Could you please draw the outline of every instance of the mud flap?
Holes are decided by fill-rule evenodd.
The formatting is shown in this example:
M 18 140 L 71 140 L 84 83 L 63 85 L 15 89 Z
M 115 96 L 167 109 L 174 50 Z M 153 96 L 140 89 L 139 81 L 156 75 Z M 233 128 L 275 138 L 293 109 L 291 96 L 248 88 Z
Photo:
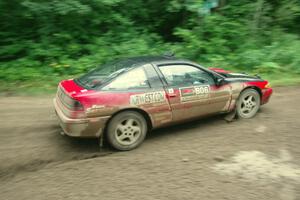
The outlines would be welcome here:
M 102 133 L 99 137 L 98 141 L 99 143 L 99 147 L 100 149 L 98 150 L 102 151 L 103 148 L 104 138 Z
M 237 109 L 235 108 L 234 110 L 225 115 L 224 120 L 229 123 L 235 121 L 237 118 Z

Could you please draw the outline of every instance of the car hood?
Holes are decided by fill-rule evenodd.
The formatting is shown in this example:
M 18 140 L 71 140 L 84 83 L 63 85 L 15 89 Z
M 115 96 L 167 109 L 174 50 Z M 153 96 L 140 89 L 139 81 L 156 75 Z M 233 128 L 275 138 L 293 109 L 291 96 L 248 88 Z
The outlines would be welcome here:
M 261 78 L 257 75 L 250 75 L 246 73 L 237 73 L 222 69 L 223 68 L 208 68 L 211 70 L 223 76 L 227 79 L 230 80 L 230 79 L 239 80 L 261 80 Z

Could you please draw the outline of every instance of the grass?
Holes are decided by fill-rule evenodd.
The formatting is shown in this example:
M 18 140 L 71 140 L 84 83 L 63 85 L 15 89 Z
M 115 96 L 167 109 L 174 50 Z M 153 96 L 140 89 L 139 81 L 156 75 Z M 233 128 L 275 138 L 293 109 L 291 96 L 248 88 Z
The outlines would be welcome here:
M 268 80 L 271 84 L 273 86 L 284 86 L 299 85 L 300 83 L 300 75 L 298 74 L 287 74 L 289 75 L 283 74 L 279 74 L 280 73 L 276 74 L 266 74 L 261 76 L 263 79 Z
M 13 95 L 24 96 L 29 96 L 44 95 L 53 94 L 56 92 L 58 83 L 62 80 L 70 78 L 71 77 L 52 77 L 49 76 L 45 77 L 38 77 L 34 80 L 17 81 L 13 82 L 8 82 L 0 81 L 0 96 L 9 96 Z

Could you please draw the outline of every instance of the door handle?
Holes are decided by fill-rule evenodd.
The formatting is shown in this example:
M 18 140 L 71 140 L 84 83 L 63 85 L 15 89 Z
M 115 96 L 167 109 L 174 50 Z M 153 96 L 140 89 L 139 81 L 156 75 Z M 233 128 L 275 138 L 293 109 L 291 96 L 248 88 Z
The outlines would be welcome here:
M 176 97 L 178 95 L 175 93 L 168 93 L 168 97 Z

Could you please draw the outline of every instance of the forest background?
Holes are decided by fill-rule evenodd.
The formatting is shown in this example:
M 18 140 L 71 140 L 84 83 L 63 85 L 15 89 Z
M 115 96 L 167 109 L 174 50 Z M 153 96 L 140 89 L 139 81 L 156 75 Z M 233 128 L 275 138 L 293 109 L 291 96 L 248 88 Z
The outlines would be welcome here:
M 206 67 L 216 67 L 254 74 L 259 74 L 264 78 L 270 80 L 273 85 L 284 85 L 300 83 L 300 0 L 144 0 L 17 0 L 0 0 L 0 7 L 0 92 L 47 92 L 55 90 L 59 81 L 66 78 L 75 77 L 93 68 L 116 58 L 143 55 L 160 55 L 167 51 L 172 51 L 179 57 L 193 60 Z

